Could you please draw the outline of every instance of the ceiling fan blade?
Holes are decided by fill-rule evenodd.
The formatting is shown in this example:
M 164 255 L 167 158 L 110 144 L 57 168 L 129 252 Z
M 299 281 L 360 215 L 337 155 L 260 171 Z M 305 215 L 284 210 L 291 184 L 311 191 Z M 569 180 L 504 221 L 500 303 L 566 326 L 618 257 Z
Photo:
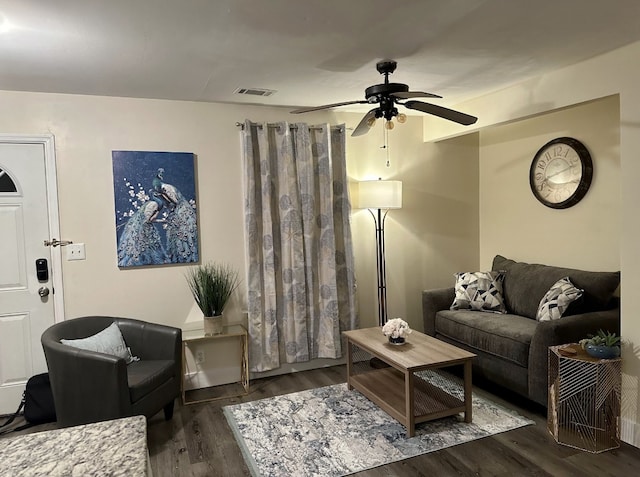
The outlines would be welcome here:
M 408 91 L 406 92 L 401 92 L 391 93 L 391 97 L 392 96 L 399 99 L 406 99 L 414 97 L 420 97 L 439 98 L 443 97 L 436 94 L 418 91 Z
M 362 119 L 358 125 L 352 133 L 352 137 L 363 135 L 367 133 L 370 129 L 369 122 L 372 119 L 376 120 L 376 112 L 378 108 L 374 108 L 367 113 Z
M 354 100 L 356 101 L 351 101 L 329 104 L 315 107 L 301 108 L 289 112 L 293 114 L 297 114 L 315 111 L 333 108 L 336 107 L 353 104 L 368 104 L 368 101 L 364 100 Z
M 418 101 L 407 101 L 406 103 L 402 103 L 406 108 L 417 110 L 443 118 L 464 125 L 469 125 L 473 124 L 477 121 L 477 117 L 476 117 L 450 109 L 444 107 Z

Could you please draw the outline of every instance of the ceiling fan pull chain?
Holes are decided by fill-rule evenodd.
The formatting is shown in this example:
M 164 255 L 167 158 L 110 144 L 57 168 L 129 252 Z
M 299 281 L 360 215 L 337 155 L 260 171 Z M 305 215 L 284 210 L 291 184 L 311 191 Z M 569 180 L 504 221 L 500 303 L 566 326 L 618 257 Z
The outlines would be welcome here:
M 386 167 L 389 168 L 390 166 L 390 153 L 388 145 L 388 132 L 389 130 L 385 127 L 383 127 L 386 153 L 387 158 L 386 159 Z
M 387 145 L 386 143 L 385 130 L 383 126 L 382 130 L 383 134 L 383 145 L 379 147 L 382 149 L 386 149 Z
M 386 150 L 386 166 L 390 168 L 390 160 L 389 158 L 390 154 L 388 144 L 388 129 L 384 127 L 384 123 L 382 128 L 383 134 L 383 145 L 379 147 Z

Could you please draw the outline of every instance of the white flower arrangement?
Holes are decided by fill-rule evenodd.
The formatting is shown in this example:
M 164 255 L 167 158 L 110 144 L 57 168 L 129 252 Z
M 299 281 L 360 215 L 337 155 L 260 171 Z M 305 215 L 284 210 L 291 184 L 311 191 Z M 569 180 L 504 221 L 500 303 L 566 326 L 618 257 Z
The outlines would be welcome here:
M 404 337 L 412 332 L 407 322 L 399 318 L 395 318 L 388 321 L 382 328 L 382 333 L 386 336 L 394 338 Z

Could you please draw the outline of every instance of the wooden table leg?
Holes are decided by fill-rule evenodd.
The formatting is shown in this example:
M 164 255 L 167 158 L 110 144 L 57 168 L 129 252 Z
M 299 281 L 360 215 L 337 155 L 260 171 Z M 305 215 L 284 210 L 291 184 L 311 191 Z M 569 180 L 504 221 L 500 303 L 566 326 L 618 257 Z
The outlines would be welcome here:
M 348 390 L 353 390 L 353 386 L 351 384 L 352 362 L 352 345 L 351 341 L 347 339 L 347 355 L 346 360 L 347 378 Z
M 408 437 L 414 437 L 415 433 L 414 399 L 414 375 L 412 371 L 405 371 L 405 399 L 406 403 L 405 410 L 406 425 Z
M 472 365 L 471 360 L 467 360 L 464 364 L 464 390 L 465 412 L 465 422 L 470 423 L 472 422 Z

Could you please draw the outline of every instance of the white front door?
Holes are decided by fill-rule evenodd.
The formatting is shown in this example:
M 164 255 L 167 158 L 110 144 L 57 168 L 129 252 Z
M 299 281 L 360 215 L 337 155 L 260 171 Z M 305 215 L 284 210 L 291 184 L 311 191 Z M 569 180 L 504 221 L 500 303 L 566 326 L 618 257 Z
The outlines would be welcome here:
M 62 287 L 59 250 L 44 245 L 45 240 L 58 236 L 57 195 L 55 188 L 55 162 L 52 136 L 33 137 L 0 135 L 0 415 L 14 412 L 20 401 L 27 379 L 34 374 L 46 372 L 47 368 L 40 340 L 42 332 L 56 321 L 56 313 L 62 310 Z

